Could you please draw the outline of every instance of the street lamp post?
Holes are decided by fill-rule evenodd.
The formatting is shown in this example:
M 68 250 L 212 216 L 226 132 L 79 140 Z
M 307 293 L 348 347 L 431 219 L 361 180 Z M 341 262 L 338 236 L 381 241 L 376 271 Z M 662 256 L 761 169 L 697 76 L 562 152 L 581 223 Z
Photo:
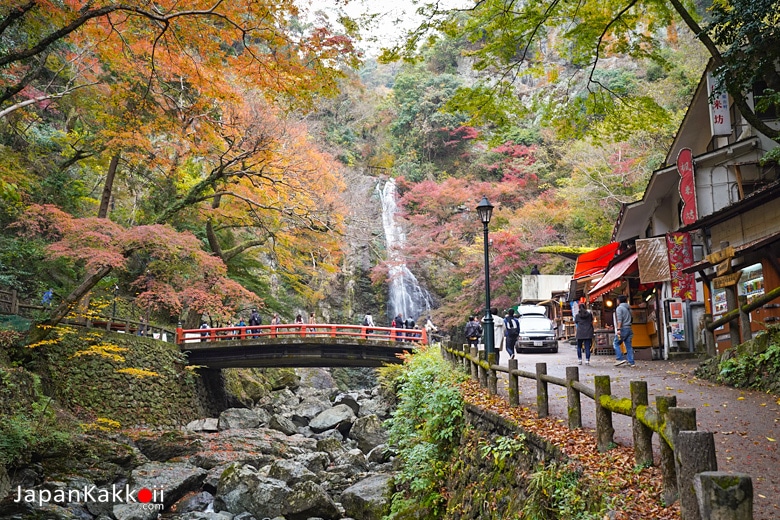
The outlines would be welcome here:
M 493 207 L 485 196 L 484 196 L 476 208 L 483 226 L 484 257 L 485 273 L 485 315 L 484 319 L 485 327 L 485 352 L 488 363 L 492 364 L 495 362 L 494 337 L 493 317 L 490 309 L 490 288 L 488 238 L 488 225 L 491 219 Z

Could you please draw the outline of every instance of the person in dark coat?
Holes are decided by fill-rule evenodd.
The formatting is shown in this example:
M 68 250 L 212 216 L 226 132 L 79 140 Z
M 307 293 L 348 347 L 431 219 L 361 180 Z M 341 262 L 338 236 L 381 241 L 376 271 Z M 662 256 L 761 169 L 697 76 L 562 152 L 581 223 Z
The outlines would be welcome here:
M 574 317 L 574 321 L 576 328 L 576 332 L 575 336 L 577 343 L 577 350 L 578 364 L 582 365 L 582 351 L 585 350 L 586 359 L 585 364 L 590 365 L 590 358 L 594 335 L 593 316 L 591 312 L 587 310 L 586 306 L 584 303 L 579 306 L 579 310 Z
M 482 335 L 482 328 L 480 323 L 476 320 L 475 316 L 471 315 L 464 329 L 464 334 L 466 337 L 469 347 L 474 347 L 478 346 L 480 338 Z

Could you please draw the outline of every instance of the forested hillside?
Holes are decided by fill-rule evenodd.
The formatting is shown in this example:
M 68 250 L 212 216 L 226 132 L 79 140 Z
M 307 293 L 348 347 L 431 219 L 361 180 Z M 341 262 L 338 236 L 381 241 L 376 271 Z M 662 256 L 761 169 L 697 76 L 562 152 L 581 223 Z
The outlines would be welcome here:
M 662 159 L 708 58 L 719 64 L 730 92 L 761 76 L 775 54 L 755 50 L 778 39 L 770 2 L 751 2 L 758 24 L 736 22 L 728 6 L 685 10 L 682 4 L 606 5 L 591 1 L 577 14 L 558 4 L 546 11 L 533 1 L 503 11 L 491 3 L 477 3 L 473 9 L 445 11 L 424 4 L 425 22 L 409 35 L 407 47 L 386 50 L 379 60 L 360 54 L 357 20 L 301 10 L 294 2 L 215 4 L 191 1 L 184 11 L 176 2 L 93 5 L 91 3 L 10 2 L 0 9 L 0 157 L 0 283 L 35 301 L 49 288 L 56 295 L 39 324 L 53 325 L 69 312 L 84 312 L 88 303 L 105 307 L 118 299 L 120 310 L 165 323 L 228 323 L 253 306 L 285 314 L 322 303 L 347 265 L 349 201 L 347 177 L 354 174 L 397 177 L 408 230 L 405 256 L 410 267 L 441 303 L 435 318 L 453 324 L 480 307 L 483 284 L 481 230 L 473 208 L 484 194 L 497 208 L 490 226 L 494 304 L 502 308 L 517 301 L 521 275 L 537 264 L 544 273 L 570 273 L 572 265 L 560 257 L 535 252 L 540 246 L 597 246 L 607 242 L 621 204 L 635 200 Z M 379 253 L 371 276 L 379 294 L 388 272 Z M 745 41 L 758 42 L 737 57 L 734 50 Z M 32 339 L 46 335 L 44 326 Z

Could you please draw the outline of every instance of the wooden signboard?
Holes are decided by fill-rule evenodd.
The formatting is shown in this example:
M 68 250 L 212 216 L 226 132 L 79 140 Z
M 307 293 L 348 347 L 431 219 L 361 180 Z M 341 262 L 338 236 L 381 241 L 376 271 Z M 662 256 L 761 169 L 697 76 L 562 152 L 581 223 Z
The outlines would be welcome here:
M 731 259 L 729 258 L 717 264 L 716 268 L 717 276 L 723 276 L 727 274 L 731 271 Z
M 737 283 L 742 273 L 741 271 L 733 273 L 727 275 L 716 278 L 713 280 L 713 284 L 714 288 L 722 288 L 734 285 Z
M 706 256 L 708 262 L 714 265 L 719 263 L 727 259 L 733 258 L 735 254 L 734 248 L 731 245 L 721 250 Z

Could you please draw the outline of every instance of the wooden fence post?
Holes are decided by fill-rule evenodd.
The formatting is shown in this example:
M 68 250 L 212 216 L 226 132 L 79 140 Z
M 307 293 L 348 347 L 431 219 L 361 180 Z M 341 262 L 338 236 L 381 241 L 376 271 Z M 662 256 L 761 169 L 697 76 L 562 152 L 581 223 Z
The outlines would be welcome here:
M 580 393 L 573 387 L 572 382 L 579 382 L 579 371 L 578 367 L 575 366 L 571 367 L 566 367 L 567 393 L 568 421 L 568 425 L 569 429 L 575 429 L 582 428 L 582 423 L 581 400 Z
M 471 360 L 464 356 L 462 359 L 463 365 L 467 373 L 472 373 L 476 370 Z M 468 344 L 462 344 L 462 350 L 464 354 L 468 354 L 473 355 L 476 359 L 477 353 L 472 350 Z
M 548 383 L 542 379 L 541 375 L 547 375 L 547 363 L 536 363 L 537 409 L 537 414 L 539 418 L 544 418 L 549 416 L 549 406 Z
M 509 366 L 509 375 L 508 373 L 509 385 L 508 391 L 510 406 L 514 407 L 519 406 L 519 385 L 518 376 L 513 373 L 518 367 L 518 361 L 515 359 L 509 359 L 508 368 Z
M 714 357 L 717 353 L 717 348 L 715 340 L 715 336 L 711 326 L 713 322 L 713 316 L 709 313 L 704 313 L 704 326 L 703 330 L 707 355 L 710 357 Z
M 486 360 L 485 351 L 481 349 L 478 353 L 478 358 L 480 362 L 478 366 L 478 375 L 479 383 L 482 388 L 487 388 L 487 371 L 484 367 L 482 363 Z
M 680 501 L 681 519 L 686 520 L 702 520 L 694 485 L 695 477 L 698 473 L 709 471 L 717 471 L 717 465 L 714 438 L 713 432 L 706 432 L 682 430 L 677 433 L 675 444 L 675 458 L 679 461 L 678 468 L 678 484 L 680 495 Z
M 680 467 L 679 450 L 678 435 L 680 431 L 695 431 L 697 427 L 696 424 L 696 408 L 690 408 L 670 407 L 668 410 L 668 419 L 666 428 L 668 437 L 672 440 L 672 447 L 674 451 L 674 459 L 677 493 L 680 500 L 683 493 L 682 485 L 683 486 L 680 473 L 681 469 Z
M 469 371 L 473 380 L 479 381 L 479 374 L 478 372 L 479 368 L 477 362 L 469 360 L 469 366 L 468 364 Z M 479 360 L 479 353 L 478 349 L 475 345 L 474 347 L 470 347 L 470 354 L 475 360 Z
M 668 444 L 663 436 L 659 436 L 660 452 L 660 468 L 662 476 L 662 499 L 665 504 L 670 505 L 674 503 L 678 497 L 677 482 L 673 448 Z M 656 407 L 660 417 L 661 425 L 668 424 L 669 419 L 668 412 L 669 408 L 676 407 L 676 396 L 656 396 Z
M 611 412 L 602 406 L 600 400 L 601 396 L 611 396 L 611 385 L 610 376 L 606 375 L 594 376 L 594 398 L 596 409 L 596 423 L 597 445 L 598 451 L 603 452 L 611 449 L 614 445 L 614 431 Z
M 635 461 L 638 466 L 653 466 L 652 437 L 653 431 L 638 420 L 637 413 L 637 408 L 641 406 L 647 407 L 649 403 L 647 385 L 647 381 L 630 381 L 630 390 L 632 406 L 632 427 Z
M 488 371 L 488 390 L 490 395 L 496 395 L 498 391 L 497 390 L 497 375 L 495 369 L 491 368 L 496 364 L 496 360 L 497 354 L 493 352 L 486 356 L 488 365 L 491 367 Z
M 751 477 L 747 474 L 710 471 L 700 473 L 695 476 L 694 485 L 697 496 L 701 517 L 705 519 L 730 520 L 753 520 L 753 489 Z

